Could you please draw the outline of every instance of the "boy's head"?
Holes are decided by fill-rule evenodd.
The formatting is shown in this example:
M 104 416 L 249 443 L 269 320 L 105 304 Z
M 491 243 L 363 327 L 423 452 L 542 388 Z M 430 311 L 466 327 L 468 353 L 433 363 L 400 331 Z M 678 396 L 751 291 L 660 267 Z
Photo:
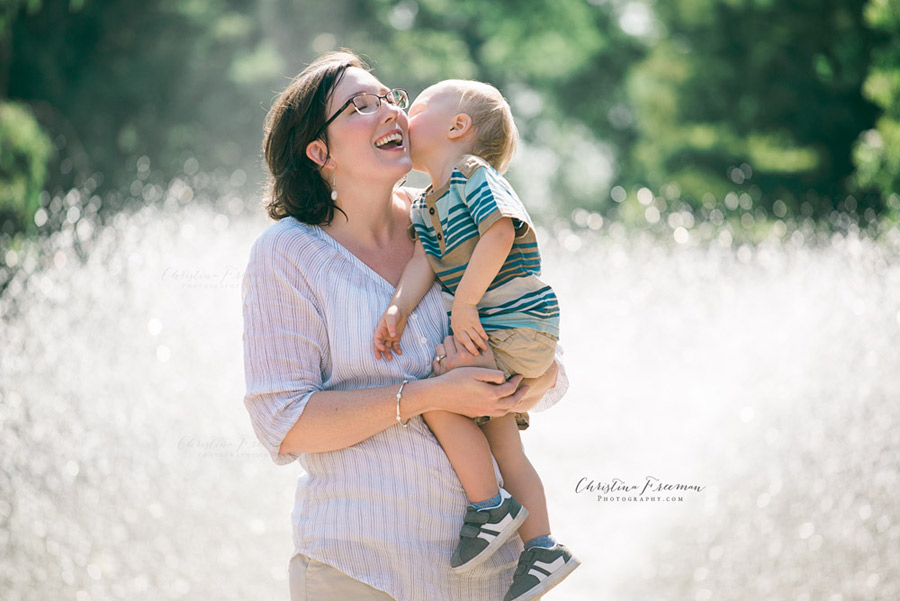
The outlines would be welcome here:
M 518 139 L 518 134 L 509 105 L 497 89 L 486 83 L 464 80 L 444 80 L 425 89 L 415 100 L 409 110 L 411 150 L 414 164 L 418 169 L 429 156 L 436 156 L 436 149 L 445 149 L 448 142 L 458 145 L 461 150 L 481 157 L 501 173 L 505 172 L 514 155 Z

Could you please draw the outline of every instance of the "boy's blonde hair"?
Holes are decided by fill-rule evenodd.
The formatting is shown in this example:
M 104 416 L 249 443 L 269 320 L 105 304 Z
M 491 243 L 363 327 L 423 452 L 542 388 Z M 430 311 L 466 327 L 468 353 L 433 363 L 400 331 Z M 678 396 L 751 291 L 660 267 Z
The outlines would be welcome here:
M 509 104 L 502 95 L 494 86 L 482 82 L 466 80 L 446 80 L 437 85 L 454 90 L 460 95 L 459 111 L 467 114 L 471 117 L 476 139 L 472 153 L 484 159 L 501 174 L 506 171 L 515 153 L 518 140 L 518 133 Z

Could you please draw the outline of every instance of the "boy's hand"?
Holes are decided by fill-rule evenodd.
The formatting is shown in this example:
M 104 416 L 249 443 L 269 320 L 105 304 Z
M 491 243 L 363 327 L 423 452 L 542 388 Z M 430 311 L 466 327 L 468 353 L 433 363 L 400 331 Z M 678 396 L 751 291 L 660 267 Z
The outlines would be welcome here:
M 451 312 L 451 325 L 456 340 L 460 343 L 473 355 L 479 355 L 479 349 L 487 350 L 488 337 L 481 324 L 476 306 L 462 302 L 454 301 Z
M 380 319 L 375 331 L 373 338 L 373 343 L 376 359 L 386 358 L 389 361 L 393 359 L 393 354 L 402 355 L 402 351 L 399 343 L 407 321 L 407 315 L 396 305 L 390 305 Z

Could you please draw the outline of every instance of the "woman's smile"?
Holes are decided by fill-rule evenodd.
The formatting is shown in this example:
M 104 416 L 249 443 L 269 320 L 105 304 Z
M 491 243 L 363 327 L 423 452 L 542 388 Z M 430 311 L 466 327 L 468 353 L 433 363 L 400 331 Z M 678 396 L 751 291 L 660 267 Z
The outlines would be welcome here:
M 375 146 L 380 150 L 392 151 L 405 150 L 404 137 L 401 129 L 397 128 L 382 136 L 375 141 Z

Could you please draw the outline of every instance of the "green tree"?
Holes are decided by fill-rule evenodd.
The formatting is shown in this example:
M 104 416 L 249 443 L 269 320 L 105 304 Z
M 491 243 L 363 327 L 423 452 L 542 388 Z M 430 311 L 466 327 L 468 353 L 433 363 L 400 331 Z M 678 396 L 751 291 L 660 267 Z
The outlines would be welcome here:
M 667 32 L 644 63 L 634 70 L 628 84 L 635 107 L 641 136 L 633 151 L 633 174 L 643 174 L 646 182 L 655 190 L 672 181 L 679 186 L 685 198 L 699 204 L 708 192 L 720 201 L 727 191 L 748 192 L 756 203 L 770 209 L 778 198 L 792 211 L 826 215 L 854 188 L 847 185 L 853 170 L 852 145 L 859 133 L 874 124 L 878 108 L 862 96 L 861 90 L 875 38 L 863 20 L 863 0 L 829 3 L 807 0 L 782 3 L 769 0 L 681 0 L 653 5 Z M 875 204 L 875 198 L 864 195 L 860 205 Z
M 137 197 L 148 175 L 135 172 L 136 157 L 145 156 L 161 181 L 180 173 L 187 158 L 196 157 L 203 171 L 245 170 L 250 187 L 259 182 L 261 127 L 269 102 L 317 53 L 345 46 L 370 57 L 381 79 L 414 92 L 447 76 L 482 79 L 496 84 L 511 100 L 524 140 L 539 149 L 545 197 L 555 214 L 577 206 L 605 210 L 611 207 L 609 183 L 680 191 L 685 200 L 700 205 L 710 192 L 720 202 L 728 191 L 748 192 L 757 207 L 783 207 L 824 216 L 851 192 L 862 206 L 882 207 L 866 190 L 897 190 L 897 112 L 896 62 L 897 0 L 857 0 L 823 4 L 815 0 L 678 0 L 650 4 L 624 0 L 336 0 L 331 2 L 247 0 L 0 0 L 0 95 L 16 101 L 35 116 L 55 147 L 46 186 L 66 187 L 101 172 L 108 189 L 130 188 Z M 515 163 L 510 175 L 516 185 L 540 179 L 527 164 L 519 174 Z M 863 5 L 870 4 L 868 22 L 863 17 Z
M 380 78 L 416 92 L 434 81 L 449 77 L 478 78 L 494 83 L 511 99 L 525 140 L 550 149 L 554 164 L 548 167 L 555 204 L 586 205 L 608 197 L 607 190 L 583 185 L 591 166 L 584 150 L 599 139 L 616 146 L 635 138 L 621 85 L 626 72 L 646 47 L 617 26 L 612 5 L 574 0 L 460 0 L 336 0 L 330 3 L 215 0 L 200 2 L 117 0 L 8 0 L 9 57 L 5 64 L 11 97 L 28 104 L 58 149 L 48 185 L 66 187 L 100 172 L 108 189 L 134 188 L 136 157 L 146 156 L 161 179 L 178 174 L 187 157 L 196 156 L 203 170 L 244 168 L 252 185 L 257 181 L 262 118 L 273 95 L 315 55 L 344 45 L 372 58 Z
M 52 153 L 52 146 L 28 107 L 18 103 L 3 101 L 7 97 L 12 49 L 12 26 L 16 15 L 25 8 L 32 11 L 37 10 L 40 5 L 39 0 L 0 0 L 0 232 L 10 232 L 34 228 L 33 216 L 38 207 L 38 197 L 46 181 L 47 163 Z
M 110 188 L 126 187 L 135 179 L 134 160 L 145 155 L 164 178 L 177 174 L 188 157 L 199 156 L 202 168 L 254 169 L 258 160 L 258 130 L 264 111 L 259 106 L 268 85 L 280 72 L 279 55 L 264 42 L 252 4 L 239 0 L 211 0 L 204 2 L 182 2 L 174 0 L 48 0 L 35 7 L 20 6 L 11 23 L 8 97 L 27 103 L 59 148 L 58 162 L 51 171 L 52 183 L 65 187 L 100 171 Z
M 867 131 L 860 137 L 855 150 L 856 177 L 861 186 L 870 186 L 876 189 L 894 213 L 900 213 L 900 116 L 900 0 L 871 0 L 866 7 L 865 13 L 866 21 L 876 30 L 884 34 L 883 42 L 878 45 L 874 53 L 871 67 L 863 88 L 866 97 L 880 107 L 883 111 L 874 128 Z
M 11 232 L 34 228 L 33 216 L 39 207 L 38 197 L 45 183 L 47 163 L 52 153 L 52 145 L 31 114 L 27 107 L 14 103 L 0 101 L 0 229 Z
M 317 52 L 343 46 L 372 57 L 379 77 L 393 85 L 406 87 L 414 94 L 426 86 L 444 78 L 474 78 L 495 84 L 510 100 L 524 140 L 543 149 L 552 164 L 544 166 L 553 198 L 547 198 L 548 208 L 555 214 L 577 206 L 601 206 L 609 200 L 607 181 L 593 177 L 596 170 L 585 150 L 596 150 L 595 145 L 601 141 L 612 147 L 627 145 L 634 137 L 634 129 L 622 83 L 629 68 L 646 52 L 644 44 L 618 27 L 613 4 L 580 0 L 460 0 L 396 0 L 340 1 L 330 7 L 346 17 L 343 21 L 329 17 L 315 22 L 318 30 L 307 38 Z M 299 3 L 283 3 L 276 10 L 278 24 L 305 22 Z M 294 36 L 283 36 L 279 47 L 288 48 L 293 41 L 304 39 L 305 30 Z M 522 167 L 521 161 L 513 164 L 510 176 L 515 182 Z M 529 183 L 535 181 L 534 173 L 528 173 Z M 277 23 L 270 30 L 279 31 Z

